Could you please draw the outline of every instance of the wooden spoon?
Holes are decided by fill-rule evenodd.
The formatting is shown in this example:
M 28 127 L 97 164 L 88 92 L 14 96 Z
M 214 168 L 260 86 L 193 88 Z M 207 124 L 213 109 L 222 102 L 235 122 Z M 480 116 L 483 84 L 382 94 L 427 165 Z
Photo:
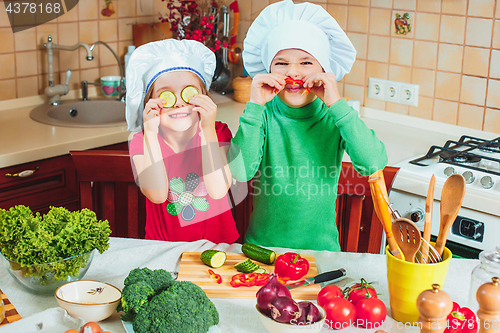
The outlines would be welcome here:
M 436 179 L 434 175 L 432 175 L 430 182 L 426 200 L 424 229 L 423 238 L 428 242 L 423 242 L 422 247 L 422 263 L 427 263 L 428 260 L 429 248 L 427 244 L 430 242 L 430 238 L 432 222 L 433 203 L 435 183 Z
M 466 183 L 464 177 L 459 174 L 452 174 L 446 181 L 443 187 L 441 195 L 440 212 L 440 228 L 435 247 L 439 254 L 442 256 L 443 254 L 446 241 L 448 235 L 451 227 L 455 220 L 463 201 L 465 195 Z
M 413 222 L 409 220 L 404 218 L 400 218 L 395 221 L 392 225 L 392 230 L 397 243 L 399 247 L 403 253 L 406 261 L 409 262 L 415 262 L 415 256 L 417 252 L 420 248 L 421 242 L 421 236 L 420 231 L 417 226 Z

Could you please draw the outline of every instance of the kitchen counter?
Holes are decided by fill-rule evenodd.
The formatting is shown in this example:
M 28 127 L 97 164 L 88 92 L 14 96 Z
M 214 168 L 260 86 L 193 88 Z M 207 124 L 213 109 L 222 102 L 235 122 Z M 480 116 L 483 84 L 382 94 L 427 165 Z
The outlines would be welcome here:
M 103 281 L 122 289 L 124 280 L 130 270 L 139 267 L 154 269 L 162 268 L 170 271 L 179 272 L 180 259 L 183 252 L 200 252 L 212 248 L 230 252 L 241 253 L 241 244 L 215 244 L 205 240 L 190 242 L 171 242 L 118 238 L 111 238 L 109 249 L 102 254 L 96 253 L 92 263 L 84 279 Z M 325 251 L 301 251 L 301 253 L 314 254 L 319 273 L 340 268 L 346 269 L 347 277 L 359 281 L 360 277 L 370 281 L 379 281 L 374 285 L 380 295 L 378 297 L 384 302 L 390 315 L 387 280 L 386 259 L 385 255 L 360 253 L 337 253 Z M 255 307 L 255 299 L 231 298 L 212 299 L 219 312 L 220 320 L 218 327 L 222 333 L 266 332 L 258 319 Z M 23 318 L 57 306 L 56 297 L 35 295 L 26 291 L 11 278 L 4 267 L 0 267 L 1 288 Z M 467 304 L 471 272 L 480 260 L 458 259 L 451 259 L 445 285 L 442 289 L 450 295 L 453 300 L 463 306 Z M 405 327 L 388 316 L 382 328 L 388 332 L 404 332 L 419 333 L 417 327 Z M 115 333 L 124 333 L 118 313 L 99 323 L 103 329 Z M 377 330 L 349 327 L 338 332 L 355 333 L 372 333 Z M 284 253 L 287 249 L 273 249 L 278 253 Z M 333 332 L 324 328 L 321 332 Z M 342 280 L 338 284 L 343 287 Z
M 45 102 L 43 96 L 25 98 L 0 102 L 0 168 L 4 167 L 66 154 L 71 150 L 84 150 L 112 144 L 127 141 L 129 134 L 126 130 L 126 126 L 82 128 L 53 126 L 36 122 L 29 117 L 30 111 L 35 107 Z M 368 127 L 374 130 L 379 138 L 385 143 L 391 165 L 411 157 L 424 154 L 434 144 L 444 144 L 446 140 L 457 139 L 462 135 L 466 134 L 488 139 L 496 138 L 500 135 L 398 114 L 361 107 L 361 117 Z M 217 119 L 226 123 L 234 135 L 238 129 L 239 119 L 244 110 L 245 104 L 236 102 L 229 95 L 225 96 L 213 92 L 211 96 L 218 105 L 218 112 Z M 63 97 L 63 101 L 69 99 L 75 99 L 79 96 L 76 90 Z M 347 154 L 343 160 L 349 161 Z M 90 97 L 94 96 L 90 90 Z

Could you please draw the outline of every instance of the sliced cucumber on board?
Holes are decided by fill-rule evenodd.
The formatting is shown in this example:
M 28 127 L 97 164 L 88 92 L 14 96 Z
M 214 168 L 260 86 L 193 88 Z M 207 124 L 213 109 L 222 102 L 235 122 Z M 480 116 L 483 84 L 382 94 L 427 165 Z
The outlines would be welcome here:
M 239 271 L 245 273 L 251 273 L 257 271 L 260 267 L 259 265 L 253 262 L 249 259 L 247 257 L 247 259 L 236 264 L 233 266 Z
M 273 251 L 259 246 L 254 244 L 248 243 L 244 243 L 242 247 L 242 252 L 248 257 L 254 260 L 267 264 L 273 264 L 276 259 L 276 253 Z
M 225 263 L 227 256 L 225 252 L 217 250 L 206 250 L 201 254 L 200 258 L 203 263 L 213 268 L 218 268 L 222 266 Z

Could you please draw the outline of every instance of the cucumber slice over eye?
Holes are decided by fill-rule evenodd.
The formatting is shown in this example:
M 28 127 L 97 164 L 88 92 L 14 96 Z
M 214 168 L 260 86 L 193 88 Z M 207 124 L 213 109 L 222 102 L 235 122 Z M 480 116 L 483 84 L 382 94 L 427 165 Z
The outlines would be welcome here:
M 177 98 L 173 92 L 169 91 L 165 91 L 160 94 L 159 98 L 165 101 L 163 107 L 168 108 L 170 108 L 174 106 L 177 100 Z
M 189 99 L 199 94 L 199 91 L 193 86 L 188 86 L 184 88 L 181 93 L 181 98 L 187 103 L 189 103 Z

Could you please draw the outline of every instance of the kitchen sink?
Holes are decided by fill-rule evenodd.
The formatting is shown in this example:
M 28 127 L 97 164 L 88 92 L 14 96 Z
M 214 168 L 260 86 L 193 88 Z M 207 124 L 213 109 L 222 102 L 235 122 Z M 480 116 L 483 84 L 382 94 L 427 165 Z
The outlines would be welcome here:
M 78 100 L 71 100 L 63 101 L 61 105 L 56 106 L 45 104 L 34 108 L 30 113 L 30 117 L 34 120 L 43 123 L 55 126 L 78 127 L 99 127 L 126 126 L 125 111 L 125 103 L 116 100 L 104 99 L 98 100 L 90 100 L 86 101 Z

